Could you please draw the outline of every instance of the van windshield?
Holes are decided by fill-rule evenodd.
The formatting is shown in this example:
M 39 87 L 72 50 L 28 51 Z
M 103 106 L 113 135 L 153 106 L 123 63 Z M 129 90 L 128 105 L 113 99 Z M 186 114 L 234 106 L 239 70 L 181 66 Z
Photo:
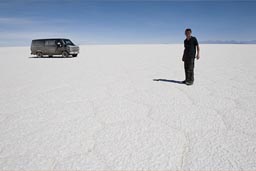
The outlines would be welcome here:
M 71 40 L 65 39 L 63 40 L 65 45 L 74 45 L 73 42 L 69 41 Z

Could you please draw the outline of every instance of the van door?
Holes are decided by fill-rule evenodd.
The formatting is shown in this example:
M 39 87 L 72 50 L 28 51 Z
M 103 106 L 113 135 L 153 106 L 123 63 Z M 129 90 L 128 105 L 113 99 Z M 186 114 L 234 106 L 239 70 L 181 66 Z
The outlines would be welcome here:
M 58 40 L 56 40 L 56 44 L 57 48 L 55 53 L 57 54 L 55 55 L 59 55 L 63 53 L 62 52 L 64 49 L 64 44 L 62 40 L 60 39 Z
M 46 40 L 45 43 L 45 54 L 48 55 L 52 55 L 56 54 L 57 46 L 55 40 Z

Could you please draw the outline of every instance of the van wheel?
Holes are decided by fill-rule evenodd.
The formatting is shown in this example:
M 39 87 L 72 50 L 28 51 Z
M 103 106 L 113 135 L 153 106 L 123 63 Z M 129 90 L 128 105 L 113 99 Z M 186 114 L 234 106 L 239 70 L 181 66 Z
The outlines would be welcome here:
M 72 57 L 77 57 L 77 54 L 73 54 Z
M 70 56 L 69 55 L 67 51 L 63 51 L 62 53 L 62 57 L 66 58 Z
M 37 52 L 36 54 L 38 58 L 42 58 L 43 56 L 42 52 Z

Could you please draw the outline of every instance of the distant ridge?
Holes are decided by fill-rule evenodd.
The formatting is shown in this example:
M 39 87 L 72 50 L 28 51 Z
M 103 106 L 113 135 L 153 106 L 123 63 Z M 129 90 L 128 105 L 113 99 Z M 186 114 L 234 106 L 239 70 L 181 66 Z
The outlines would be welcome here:
M 229 40 L 223 40 L 225 41 L 221 40 L 207 40 L 205 41 L 200 41 L 200 43 L 205 44 L 256 44 L 256 40 L 244 41 Z

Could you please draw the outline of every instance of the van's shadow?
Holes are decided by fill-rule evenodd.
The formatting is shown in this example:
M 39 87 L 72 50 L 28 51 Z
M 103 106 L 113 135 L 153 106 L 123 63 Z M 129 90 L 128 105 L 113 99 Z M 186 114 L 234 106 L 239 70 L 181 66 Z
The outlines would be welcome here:
M 40 59 L 40 58 L 47 59 L 51 59 L 54 58 L 61 59 L 65 58 L 63 59 L 70 58 L 77 58 L 72 56 L 67 57 L 59 56 L 49 56 L 51 57 L 47 56 L 40 57 L 34 56 L 30 56 L 27 58 L 31 58 Z
M 183 81 L 172 80 L 164 79 L 153 79 L 153 81 L 158 81 L 167 82 L 179 84 L 184 84 Z

